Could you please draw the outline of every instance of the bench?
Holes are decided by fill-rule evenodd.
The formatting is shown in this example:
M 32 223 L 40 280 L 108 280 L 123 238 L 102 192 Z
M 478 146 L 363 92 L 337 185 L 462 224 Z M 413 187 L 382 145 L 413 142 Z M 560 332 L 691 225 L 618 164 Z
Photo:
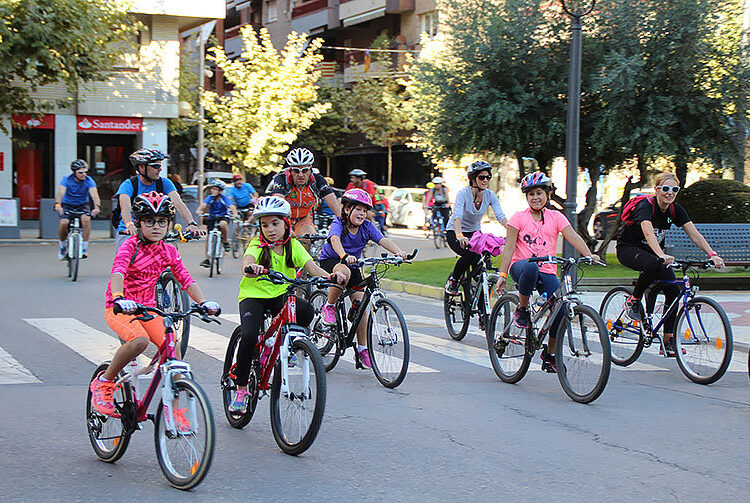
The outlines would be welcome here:
M 750 266 L 750 224 L 730 223 L 728 224 L 695 224 L 699 232 L 705 237 L 709 244 L 724 260 L 727 266 Z M 681 228 L 673 226 L 666 235 L 664 250 L 667 254 L 683 259 L 688 258 L 699 260 L 706 259 L 707 255 L 692 242 Z

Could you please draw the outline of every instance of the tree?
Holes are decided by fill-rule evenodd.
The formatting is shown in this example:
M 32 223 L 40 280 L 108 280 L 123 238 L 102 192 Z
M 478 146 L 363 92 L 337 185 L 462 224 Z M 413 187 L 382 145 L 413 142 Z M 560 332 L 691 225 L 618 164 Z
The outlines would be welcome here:
M 257 35 L 252 26 L 244 26 L 240 32 L 245 46 L 240 58 L 230 61 L 221 47 L 211 47 L 209 56 L 224 73 L 226 80 L 234 89 L 223 97 L 212 91 L 203 92 L 201 99 L 208 117 L 204 122 L 208 147 L 213 155 L 220 157 L 237 171 L 243 169 L 263 174 L 276 170 L 282 160 L 281 156 L 296 139 L 298 134 L 307 129 L 332 106 L 318 101 L 316 82 L 321 75 L 314 67 L 323 59 L 318 51 L 322 43 L 321 38 L 308 42 L 307 35 L 289 34 L 285 48 L 279 54 L 273 46 L 268 32 L 264 27 Z
M 0 84 L 0 115 L 9 115 L 28 112 L 43 112 L 57 106 L 71 105 L 68 101 L 52 102 L 41 101 L 33 96 L 40 86 L 62 82 L 73 92 L 80 83 L 106 80 L 110 72 L 116 65 L 129 39 L 135 45 L 135 35 L 139 26 L 127 13 L 124 2 L 109 0 L 5 0 L 0 5 Z
M 387 185 L 391 185 L 392 177 L 392 149 L 393 145 L 404 142 L 409 138 L 412 127 L 411 117 L 406 106 L 408 94 L 404 86 L 392 77 L 362 79 L 354 86 L 350 96 L 349 105 L 349 115 L 354 126 L 358 129 L 372 142 L 388 149 Z
M 348 113 L 347 108 L 350 92 L 343 87 L 329 86 L 322 86 L 317 89 L 319 102 L 327 102 L 331 104 L 331 108 L 318 119 L 305 131 L 301 132 L 297 140 L 297 144 L 308 146 L 322 152 L 326 159 L 326 175 L 330 177 L 330 159 L 343 145 L 344 135 L 352 131 L 347 124 Z

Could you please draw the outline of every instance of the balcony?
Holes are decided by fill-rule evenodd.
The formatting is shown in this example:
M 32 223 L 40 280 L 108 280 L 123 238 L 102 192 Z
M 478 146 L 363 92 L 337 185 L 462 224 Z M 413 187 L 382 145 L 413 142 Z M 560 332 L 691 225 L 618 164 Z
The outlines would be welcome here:
M 295 19 L 301 16 L 304 16 L 320 10 L 328 8 L 328 0 L 312 0 L 300 4 L 296 6 L 292 9 L 292 19 Z
M 312 0 L 295 6 L 292 11 L 291 29 L 299 33 L 315 34 L 325 30 L 334 28 L 340 25 L 335 7 L 329 7 L 329 0 Z
M 387 0 L 342 0 L 339 6 L 339 18 L 345 27 L 385 16 Z
M 248 25 L 239 25 L 225 30 L 224 47 L 227 57 L 231 59 L 239 56 L 244 48 L 240 30 L 242 27 Z M 256 32 L 260 29 L 261 25 L 257 24 L 249 24 L 255 28 Z
M 415 0 L 387 0 L 386 5 L 386 13 L 401 13 L 413 11 L 415 8 Z

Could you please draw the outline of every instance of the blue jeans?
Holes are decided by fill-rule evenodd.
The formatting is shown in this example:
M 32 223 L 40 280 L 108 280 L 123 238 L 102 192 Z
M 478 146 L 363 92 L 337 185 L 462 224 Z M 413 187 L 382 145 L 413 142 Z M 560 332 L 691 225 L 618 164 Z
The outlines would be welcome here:
M 509 270 L 510 275 L 516 284 L 520 294 L 530 296 L 535 288 L 540 294 L 546 293 L 549 300 L 560 285 L 559 279 L 553 274 L 539 272 L 539 264 L 523 259 L 512 264 Z M 552 336 L 556 336 L 558 327 L 563 315 L 562 311 L 560 311 L 551 325 L 549 333 Z M 549 352 L 553 353 L 555 348 L 550 348 Z

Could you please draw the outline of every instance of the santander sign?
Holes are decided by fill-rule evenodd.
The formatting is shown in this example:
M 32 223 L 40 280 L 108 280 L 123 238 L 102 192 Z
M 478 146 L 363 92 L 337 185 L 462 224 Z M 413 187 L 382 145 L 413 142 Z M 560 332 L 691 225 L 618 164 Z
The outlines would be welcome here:
M 80 115 L 77 118 L 77 129 L 80 131 L 110 131 L 133 132 L 141 132 L 143 129 L 143 123 L 142 118 L 122 117 L 89 116 Z

